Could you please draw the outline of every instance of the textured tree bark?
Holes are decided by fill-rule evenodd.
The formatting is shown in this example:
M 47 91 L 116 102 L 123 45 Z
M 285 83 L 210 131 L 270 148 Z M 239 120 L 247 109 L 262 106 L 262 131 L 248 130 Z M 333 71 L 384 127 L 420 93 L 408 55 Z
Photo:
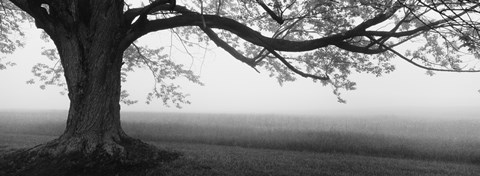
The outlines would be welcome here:
M 120 71 L 122 63 L 121 54 L 118 53 L 115 41 L 111 41 L 114 36 L 111 36 L 114 31 L 97 31 L 96 35 L 103 36 L 104 40 L 93 43 L 82 43 L 78 41 L 88 41 L 88 39 L 82 38 L 77 35 L 70 35 L 61 41 L 61 45 L 57 45 L 65 72 L 69 92 L 70 106 L 65 133 L 57 140 L 59 146 L 65 147 L 57 152 L 67 153 L 81 151 L 87 154 L 102 148 L 109 154 L 122 153 L 124 149 L 119 144 L 126 140 L 131 140 L 123 131 L 120 124 Z
M 117 48 L 122 35 L 121 20 L 121 11 L 113 6 L 108 7 L 106 3 L 100 4 L 96 7 L 80 2 L 70 2 L 77 5 L 61 11 L 61 3 L 57 11 L 50 14 L 61 16 L 55 19 L 64 19 L 60 26 L 53 31 L 48 31 L 58 50 L 64 70 L 69 93 L 70 105 L 66 129 L 63 135 L 54 142 L 57 149 L 52 153 L 62 153 L 81 152 L 89 154 L 101 149 L 111 155 L 123 153 L 122 141 L 131 140 L 123 131 L 120 124 L 120 78 L 123 52 Z M 108 8 L 105 14 L 97 14 L 93 13 L 98 8 Z M 69 17 L 68 13 L 74 14 Z

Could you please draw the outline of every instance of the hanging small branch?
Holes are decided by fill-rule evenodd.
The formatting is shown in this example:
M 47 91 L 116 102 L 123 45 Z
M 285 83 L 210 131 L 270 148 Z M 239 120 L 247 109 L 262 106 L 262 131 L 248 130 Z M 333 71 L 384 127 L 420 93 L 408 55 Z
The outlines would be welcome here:
M 285 23 L 284 22 L 283 18 L 274 13 L 273 10 L 272 10 L 267 6 L 266 5 L 262 0 L 256 0 L 259 5 L 278 23 L 281 24 Z
M 201 17 L 203 25 L 203 28 L 206 28 L 206 25 L 203 11 L 204 7 L 203 6 L 203 0 L 200 0 L 201 10 Z

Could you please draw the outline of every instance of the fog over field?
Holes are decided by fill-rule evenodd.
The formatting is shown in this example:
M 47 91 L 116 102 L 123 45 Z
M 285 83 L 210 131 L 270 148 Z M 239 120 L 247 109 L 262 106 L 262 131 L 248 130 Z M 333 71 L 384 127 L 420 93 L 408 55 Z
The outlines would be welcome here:
M 122 116 L 124 130 L 130 135 L 147 141 L 209 144 L 253 148 L 260 148 L 327 153 L 341 153 L 361 155 L 429 160 L 439 160 L 472 163 L 480 163 L 480 118 L 445 118 L 441 119 L 410 117 L 386 116 L 312 116 L 245 114 L 184 113 L 125 112 L 124 112 Z M 64 131 L 67 111 L 51 111 L 25 110 L 23 111 L 1 111 L 0 116 L 0 133 L 7 135 L 1 142 L 6 147 L 15 141 L 23 139 L 17 135 L 38 136 L 28 140 L 30 145 L 39 144 L 42 140 L 38 135 L 53 139 Z
M 449 113 L 445 112 L 443 116 L 429 117 L 422 116 L 421 111 L 412 116 L 378 115 L 367 116 L 363 115 L 356 116 L 352 115 L 328 115 L 324 116 L 316 115 L 309 115 L 249 114 L 209 113 L 183 113 L 137 112 L 122 112 L 122 121 L 129 123 L 141 123 L 189 125 L 212 127 L 237 128 L 246 128 L 270 130 L 316 131 L 325 131 L 356 132 L 360 133 L 388 135 L 406 137 L 420 137 L 435 138 L 453 140 L 471 140 L 480 141 L 480 118 L 473 113 L 463 112 L 456 118 L 454 112 Z M 1 122 L 2 129 L 8 128 L 8 124 L 22 124 L 62 123 L 66 122 L 67 111 L 61 110 L 3 110 L 1 113 Z

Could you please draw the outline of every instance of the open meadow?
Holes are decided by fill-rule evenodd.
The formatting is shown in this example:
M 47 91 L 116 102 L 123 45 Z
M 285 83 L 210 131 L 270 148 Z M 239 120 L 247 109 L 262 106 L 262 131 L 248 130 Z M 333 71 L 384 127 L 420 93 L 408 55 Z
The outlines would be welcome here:
M 162 148 L 179 151 L 184 154 L 181 158 L 148 174 L 177 175 L 480 175 L 480 120 L 466 119 L 437 120 L 390 117 L 367 117 L 363 118 L 341 117 L 305 117 L 270 115 L 197 114 L 127 112 L 122 114 L 123 126 L 127 133 Z M 64 132 L 66 111 L 5 111 L 0 113 L 0 150 L 4 152 L 17 148 L 31 147 L 54 138 Z

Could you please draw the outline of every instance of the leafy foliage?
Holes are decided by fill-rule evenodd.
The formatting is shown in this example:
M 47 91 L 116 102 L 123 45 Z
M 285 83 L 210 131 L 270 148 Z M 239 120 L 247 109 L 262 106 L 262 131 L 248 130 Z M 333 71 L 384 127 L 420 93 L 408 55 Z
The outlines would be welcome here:
M 65 88 L 64 89 L 64 90 L 60 92 L 63 96 L 67 92 L 66 85 L 63 75 L 63 67 L 61 66 L 59 57 L 56 49 L 49 49 L 43 48 L 43 50 L 41 54 L 45 56 L 51 61 L 56 64 L 52 66 L 48 64 L 42 63 L 37 63 L 37 64 L 33 66 L 31 71 L 36 79 L 31 79 L 27 81 L 27 84 L 35 84 L 36 82 L 40 82 L 39 88 L 44 89 L 45 89 L 47 85 L 53 85 L 61 87 Z
M 183 78 L 196 84 L 203 85 L 193 71 L 184 69 L 184 65 L 177 64 L 168 58 L 167 55 L 163 54 L 162 55 L 164 48 L 152 49 L 134 44 L 125 50 L 124 55 L 124 64 L 122 68 L 121 78 L 122 82 L 127 82 L 127 77 L 129 72 L 133 72 L 137 69 L 143 69 L 147 68 L 152 74 L 153 87 L 151 92 L 146 96 L 146 103 L 148 104 L 155 98 L 161 99 L 165 106 L 175 105 L 174 106 L 180 109 L 182 104 L 188 104 L 191 102 L 187 100 L 188 94 L 182 92 L 180 86 L 175 84 L 172 81 L 178 78 Z M 38 83 L 40 88 L 44 89 L 48 86 L 57 86 L 65 88 L 61 93 L 63 96 L 68 91 L 66 88 L 66 83 L 63 74 L 63 69 L 56 49 L 48 49 L 44 48 L 42 54 L 55 64 L 51 65 L 43 63 L 39 63 L 33 66 L 32 71 L 35 78 L 27 81 L 28 84 L 34 84 Z M 127 90 L 121 90 L 121 102 L 127 105 L 135 104 L 139 100 L 133 100 L 129 98 L 129 94 Z
M 271 37 L 295 41 L 302 41 L 346 32 L 353 29 L 362 21 L 374 18 L 378 14 L 385 13 L 395 5 L 393 1 L 313 1 L 297 1 L 293 0 L 277 1 L 264 1 L 285 21 L 282 25 L 277 23 L 254 1 L 243 0 L 235 1 L 195 1 L 186 7 L 199 13 L 206 14 L 213 14 L 233 19 Z M 348 78 L 352 71 L 362 73 L 370 73 L 379 76 L 383 74 L 392 72 L 395 68 L 389 60 L 397 55 L 385 49 L 377 54 L 362 54 L 362 52 L 353 52 L 337 47 L 329 46 L 301 54 L 283 53 L 282 55 L 293 65 L 298 69 L 312 75 L 328 75 L 330 79 L 321 81 L 325 85 L 331 85 L 340 102 L 346 102 L 340 96 L 342 90 L 354 90 L 356 83 Z M 270 72 L 270 76 L 276 77 L 280 85 L 289 81 L 295 81 L 297 76 L 274 56 L 263 48 L 243 40 L 229 31 L 216 31 L 220 38 L 248 58 L 253 58 L 263 70 Z M 453 51 L 441 52 L 444 47 L 448 50 L 452 48 L 438 43 L 439 38 L 433 38 L 428 36 L 437 35 L 438 31 L 427 32 L 422 36 L 426 39 L 423 47 L 418 47 L 414 55 L 407 54 L 407 56 L 421 60 L 426 67 L 437 66 L 431 63 L 441 63 L 440 66 L 448 69 L 461 70 L 460 65 L 463 61 L 458 53 Z M 386 22 L 382 24 L 398 31 L 406 31 L 411 30 L 422 25 L 422 21 L 434 21 L 434 19 L 427 19 L 423 16 L 432 16 L 432 12 L 426 13 L 428 5 L 420 6 L 416 1 L 406 1 L 401 5 L 408 7 L 402 12 L 397 12 Z M 385 46 L 376 46 L 366 37 L 356 37 L 346 41 L 351 45 L 368 48 L 381 49 Z M 385 44 L 389 44 L 393 47 L 410 40 L 415 36 L 407 36 L 398 39 L 381 38 Z M 187 34 L 198 34 L 197 41 L 202 41 L 205 37 L 201 30 L 193 28 L 184 28 L 183 33 L 188 39 L 192 37 Z M 435 52 L 435 62 L 430 62 L 419 55 L 425 55 Z M 469 47 L 475 44 L 464 44 Z
M 332 1 L 328 0 L 303 1 L 289 0 L 280 1 L 276 0 L 255 1 L 251 0 L 226 1 L 216 0 L 194 1 L 185 7 L 203 15 L 216 15 L 233 19 L 248 26 L 266 36 L 293 41 L 303 41 L 340 34 L 348 33 L 356 29 L 360 24 L 393 12 L 389 18 L 368 28 L 372 34 L 364 34 L 348 39 L 337 45 L 333 41 L 331 46 L 319 48 L 313 51 L 299 54 L 286 52 L 279 53 L 292 65 L 307 74 L 328 76 L 329 80 L 321 80 L 323 85 L 331 85 L 340 102 L 346 102 L 340 96 L 342 90 L 354 90 L 357 84 L 348 77 L 353 71 L 361 73 L 369 73 L 378 76 L 394 71 L 395 67 L 389 60 L 397 55 L 417 66 L 427 69 L 427 73 L 432 74 L 436 71 L 478 71 L 477 65 L 480 57 L 478 48 L 480 39 L 478 27 L 479 7 L 473 2 L 432 0 L 428 1 L 383 1 L 363 0 L 359 1 L 345 0 Z M 216 33 L 239 53 L 254 61 L 259 66 L 270 73 L 271 77 L 276 77 L 280 85 L 297 79 L 297 75 L 280 61 L 276 55 L 268 51 L 267 47 L 255 45 L 242 39 L 230 31 L 220 30 Z M 416 49 L 402 54 L 393 49 L 403 43 L 415 43 Z M 258 3 L 263 2 L 277 15 L 285 21 L 281 24 L 277 23 Z M 183 33 L 198 34 L 200 39 L 204 38 L 198 27 L 195 33 L 193 28 Z M 394 37 L 388 36 L 398 33 L 414 31 L 419 30 L 408 35 Z M 385 32 L 383 36 L 375 36 L 375 32 Z M 472 54 L 475 58 L 472 62 L 468 62 L 469 58 Z
M 126 49 L 124 53 L 124 58 L 125 64 L 122 70 L 122 81 L 126 81 L 127 72 L 131 72 L 137 69 L 144 68 L 148 68 L 152 75 L 154 83 L 152 91 L 147 95 L 146 102 L 148 104 L 155 98 L 161 99 L 165 106 L 172 104 L 181 109 L 181 104 L 190 104 L 190 101 L 187 100 L 188 94 L 182 93 L 179 85 L 172 83 L 172 80 L 179 78 L 183 78 L 196 84 L 203 85 L 203 83 L 199 81 L 199 76 L 196 76 L 193 71 L 184 69 L 183 65 L 175 63 L 174 61 L 170 60 L 168 56 L 164 54 L 161 54 L 164 48 L 152 49 L 145 47 L 140 47 L 135 44 Z
M 18 47 L 22 47 L 24 44 L 19 38 L 25 36 L 20 26 L 21 23 L 30 20 L 25 13 L 21 11 L 10 2 L 8 1 L 0 0 L 0 53 L 6 54 L 10 54 L 14 52 Z M 0 56 L 0 70 L 6 69 L 9 66 L 14 66 L 16 63 L 8 62 L 2 63 L 2 60 L 6 57 L 1 55 Z
M 323 85 L 332 87 L 339 102 L 346 102 L 340 96 L 342 91 L 355 90 L 357 84 L 349 78 L 353 72 L 373 74 L 379 76 L 395 71 L 395 67 L 391 62 L 391 58 L 398 57 L 413 65 L 427 70 L 427 74 L 433 75 L 435 71 L 470 72 L 479 72 L 478 64 L 480 57 L 480 38 L 479 31 L 480 5 L 475 1 L 417 0 L 381 1 L 369 0 L 237 0 L 232 1 L 218 0 L 200 0 L 174 4 L 170 1 L 153 0 L 141 3 L 128 1 L 124 7 L 125 16 L 133 32 L 138 29 L 148 30 L 133 38 L 131 42 L 145 34 L 159 30 L 170 29 L 180 41 L 184 48 L 197 47 L 203 42 L 210 41 L 224 49 L 237 59 L 249 65 L 257 71 L 265 71 L 277 79 L 280 85 L 298 79 L 298 75 L 318 81 Z M 161 99 L 165 105 L 172 104 L 178 107 L 184 103 L 190 103 L 186 98 L 188 94 L 180 93 L 180 87 L 169 81 L 181 77 L 197 84 L 202 84 L 192 71 L 184 69 L 182 65 L 177 64 L 162 53 L 163 48 L 155 49 L 133 45 L 124 50 L 125 62 L 121 79 L 125 81 L 127 73 L 140 68 L 148 68 L 153 76 L 154 89 L 146 97 L 148 103 L 155 97 Z M 62 72 L 61 67 L 38 64 L 31 72 L 47 85 L 64 85 L 58 81 Z M 191 22 L 172 27 L 165 27 L 165 21 L 176 19 L 168 22 L 177 24 L 187 19 L 196 19 Z M 128 92 L 122 91 L 122 101 L 128 105 L 137 101 L 127 99 Z M 12 20 L 9 27 L 9 31 L 19 31 Z M 396 51 L 400 45 L 410 47 L 407 51 Z M 144 23 L 151 23 L 149 27 L 134 28 Z M 52 51 L 44 51 L 46 55 L 53 56 Z M 292 48 L 278 46 L 280 42 Z M 8 46 L 12 45 L 12 41 L 6 41 Z M 305 42 L 316 46 L 311 47 Z

